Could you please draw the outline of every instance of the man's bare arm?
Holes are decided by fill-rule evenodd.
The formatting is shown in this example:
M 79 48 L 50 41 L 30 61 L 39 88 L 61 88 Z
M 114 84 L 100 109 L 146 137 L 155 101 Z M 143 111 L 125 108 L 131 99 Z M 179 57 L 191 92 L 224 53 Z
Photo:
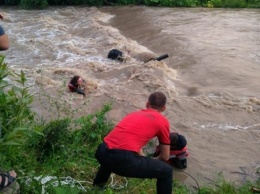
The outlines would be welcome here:
M 3 51 L 8 49 L 9 47 L 9 42 L 8 35 L 6 34 L 2 35 L 0 37 L 0 50 Z
M 9 47 L 9 39 L 7 34 L 5 33 L 1 35 L 0 36 L 0 51 L 3 51 L 8 49 Z M 0 12 L 0 19 L 4 19 L 3 13 L 2 15 Z
M 138 152 L 139 157 L 140 156 L 145 156 L 145 155 L 142 149 Z
M 156 159 L 164 161 L 168 161 L 170 156 L 170 145 L 165 145 L 161 144 L 160 143 L 159 148 L 161 152 L 160 152 L 159 156 L 156 157 Z

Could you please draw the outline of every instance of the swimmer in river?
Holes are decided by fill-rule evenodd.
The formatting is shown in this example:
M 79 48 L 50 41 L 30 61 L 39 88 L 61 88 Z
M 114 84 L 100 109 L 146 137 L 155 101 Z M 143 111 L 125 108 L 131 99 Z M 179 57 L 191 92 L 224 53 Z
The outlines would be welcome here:
M 85 91 L 85 87 L 84 89 L 83 85 L 85 81 L 79 76 L 75 75 L 70 81 L 68 84 L 68 87 L 71 92 L 75 92 L 76 93 L 81 94 L 85 97 L 86 96 Z

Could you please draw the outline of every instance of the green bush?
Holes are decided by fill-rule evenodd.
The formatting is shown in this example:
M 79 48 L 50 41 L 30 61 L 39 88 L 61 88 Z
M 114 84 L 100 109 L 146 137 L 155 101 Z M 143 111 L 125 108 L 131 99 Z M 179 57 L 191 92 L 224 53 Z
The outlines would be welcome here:
M 50 1 L 50 0 L 48 2 L 49 5 L 82 5 L 84 4 L 84 0 L 54 0 Z
M 5 0 L 5 3 L 9 5 L 16 5 L 20 4 L 20 0 Z
M 31 8 L 38 8 L 40 9 L 45 8 L 49 5 L 84 5 L 93 6 L 116 5 L 141 5 L 139 4 L 150 6 L 155 6 L 178 7 L 192 7 L 199 6 L 212 7 L 235 8 L 242 8 L 246 7 L 253 8 L 260 8 L 260 0 L 6 0 L 4 4 L 11 5 L 16 5 L 20 4 L 24 8 L 30 9 Z
M 245 0 L 211 0 L 212 3 L 214 7 L 230 8 L 243 8 L 247 7 L 247 4 Z
M 143 2 L 145 5 L 152 6 L 159 5 L 160 0 L 143 0 Z
M 248 6 L 250 8 L 260 8 L 260 0 L 247 0 Z
M 47 7 L 48 5 L 48 4 L 47 0 L 21 0 L 20 5 L 22 7 L 28 9 L 32 8 L 33 9 L 42 9 Z
M 41 132 L 41 135 L 36 134 L 28 141 L 28 145 L 23 152 L 25 153 L 30 152 L 31 154 L 27 160 L 31 162 L 30 164 L 25 161 L 22 163 L 32 166 L 29 168 L 27 166 L 25 171 L 34 177 L 50 175 L 60 177 L 69 176 L 80 179 L 86 179 L 86 177 L 92 179 L 92 175 L 96 168 L 97 162 L 94 156 L 98 144 L 102 141 L 104 136 L 112 129 L 113 124 L 106 120 L 105 115 L 111 108 L 110 104 L 105 104 L 101 110 L 96 112 L 96 113 L 81 117 L 74 120 L 69 118 L 59 120 L 55 120 L 41 126 L 39 126 L 34 130 Z M 40 187 L 38 182 L 32 179 L 29 186 L 23 178 L 20 182 L 23 191 L 29 190 L 40 193 L 42 187 Z M 72 191 L 76 193 L 79 192 L 67 186 L 62 186 L 54 187 L 50 184 L 46 184 L 46 189 L 52 193 L 64 193 Z M 18 165 L 24 168 L 25 166 Z M 36 171 L 32 169 L 37 169 L 37 173 Z
M 182 0 L 184 1 L 179 0 L 178 2 L 177 0 L 176 6 L 179 7 L 195 7 L 200 4 L 199 3 L 197 0 Z
M 70 121 L 67 119 L 62 119 L 64 120 L 60 120 L 52 121 L 45 126 L 43 126 L 42 132 L 41 130 L 42 135 L 38 135 L 32 138 L 33 139 L 29 142 L 34 149 L 37 154 L 37 160 L 42 162 L 42 161 L 53 154 L 56 154 L 62 152 L 66 150 L 66 145 L 70 143 L 70 139 L 69 124 Z
M 18 160 L 20 151 L 22 147 L 31 136 L 33 133 L 32 127 L 34 120 L 34 114 L 30 109 L 30 105 L 33 101 L 33 97 L 29 94 L 28 89 L 25 85 L 26 80 L 24 72 L 22 70 L 19 74 L 9 70 L 7 64 L 4 63 L 4 56 L 0 56 L 0 154 L 0 164 L 8 164 L 8 161 Z
M 83 0 L 83 3 L 90 6 L 102 6 L 104 1 L 102 0 Z
M 157 6 L 176 7 L 194 7 L 201 4 L 199 0 L 144 0 L 144 2 L 146 5 Z
M 74 128 L 75 132 L 74 131 L 72 140 L 73 139 L 77 142 L 89 142 L 90 146 L 95 146 L 101 142 L 103 137 L 111 130 L 113 125 L 111 122 L 107 121 L 105 116 L 107 112 L 108 112 L 112 109 L 110 104 L 105 104 L 100 111 L 95 112 L 97 113 L 81 117 L 75 120 L 75 124 Z

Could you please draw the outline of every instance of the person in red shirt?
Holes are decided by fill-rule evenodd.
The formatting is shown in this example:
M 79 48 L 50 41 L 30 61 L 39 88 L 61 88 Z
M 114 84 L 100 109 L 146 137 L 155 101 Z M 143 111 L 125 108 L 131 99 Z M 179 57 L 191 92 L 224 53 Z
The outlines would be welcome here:
M 166 162 L 169 160 L 170 150 L 170 125 L 168 121 L 161 113 L 161 112 L 165 111 L 167 98 L 162 92 L 155 92 L 150 95 L 146 104 L 146 109 L 140 110 L 129 114 L 122 119 L 108 135 L 104 138 L 103 142 L 99 145 L 95 155 L 96 158 L 100 164 L 100 167 L 93 182 L 93 186 L 104 186 L 108 180 L 112 172 L 121 176 L 137 178 L 157 178 L 157 194 L 172 194 L 172 188 L 173 174 L 172 167 Z M 144 156 L 142 149 L 154 136 L 158 138 L 160 144 L 159 145 L 161 151 L 159 155 L 153 158 Z

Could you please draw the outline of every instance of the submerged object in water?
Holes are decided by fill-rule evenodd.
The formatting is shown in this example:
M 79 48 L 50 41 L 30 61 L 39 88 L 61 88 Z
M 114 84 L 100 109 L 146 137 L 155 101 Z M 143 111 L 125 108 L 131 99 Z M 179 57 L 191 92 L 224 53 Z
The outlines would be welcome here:
M 158 61 L 160 61 L 169 57 L 169 55 L 168 54 L 164 54 L 160 56 L 155 58 L 149 59 L 149 60 L 144 63 L 146 63 L 153 60 Z
M 160 61 L 169 57 L 169 55 L 167 54 L 163 54 L 165 55 L 162 55 L 154 59 L 155 60 Z

